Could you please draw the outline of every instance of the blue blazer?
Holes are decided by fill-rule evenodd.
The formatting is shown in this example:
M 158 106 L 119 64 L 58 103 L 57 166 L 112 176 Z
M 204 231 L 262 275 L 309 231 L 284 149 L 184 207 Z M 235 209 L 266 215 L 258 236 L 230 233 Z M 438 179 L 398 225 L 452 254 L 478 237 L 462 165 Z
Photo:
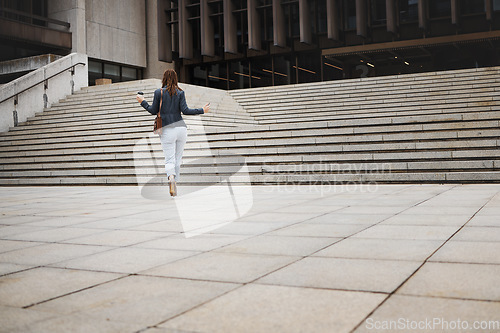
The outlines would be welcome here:
M 190 109 L 187 105 L 184 91 L 176 90 L 177 94 L 170 96 L 167 90 L 164 88 L 163 93 L 162 106 L 160 113 L 162 120 L 162 126 L 166 126 L 183 120 L 181 113 L 188 115 L 204 114 L 203 108 Z M 153 115 L 157 114 L 159 110 L 161 93 L 161 88 L 154 91 L 154 98 L 151 106 L 144 100 L 141 104 L 141 106 Z

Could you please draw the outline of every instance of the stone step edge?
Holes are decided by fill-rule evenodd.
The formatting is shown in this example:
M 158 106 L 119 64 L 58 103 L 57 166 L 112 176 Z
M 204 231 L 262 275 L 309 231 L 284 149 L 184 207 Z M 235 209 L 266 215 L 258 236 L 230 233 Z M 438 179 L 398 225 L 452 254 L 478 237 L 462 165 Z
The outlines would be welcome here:
M 344 161 L 365 160 L 369 157 L 368 161 L 403 160 L 420 160 L 424 158 L 431 158 L 429 154 L 440 160 L 463 158 L 471 159 L 488 157 L 494 159 L 500 158 L 500 150 L 496 147 L 463 147 L 448 149 L 444 148 L 424 149 L 397 149 L 381 151 L 380 150 L 362 151 L 334 151 L 328 152 L 322 151 L 309 154 L 302 152 L 292 152 L 276 154 L 275 152 L 265 153 L 261 152 L 253 154 L 238 154 L 230 152 L 225 152 L 225 154 L 197 155 L 184 155 L 184 160 L 189 160 L 194 159 L 202 161 L 215 158 L 220 159 L 229 159 L 232 164 L 236 155 L 255 160 L 259 158 L 282 158 L 300 157 L 298 161 L 311 161 L 312 158 L 322 158 L 326 156 Z M 2 157 L 3 164 L 44 163 L 77 162 L 100 161 L 119 161 L 148 160 L 152 158 L 149 152 L 134 155 L 130 152 L 117 152 L 111 153 L 74 154 L 41 156 L 26 156 Z M 154 153 L 154 159 L 159 160 L 164 159 L 163 154 L 159 151 Z M 472 156 L 464 156 L 464 154 L 471 154 L 481 152 L 481 154 Z M 403 156 L 411 155 L 411 159 L 409 157 L 403 158 Z
M 336 172 L 331 172 L 313 171 L 307 172 L 303 171 L 295 172 L 286 171 L 280 172 L 263 172 L 253 171 L 245 172 L 249 177 L 266 176 L 268 177 L 295 176 L 328 175 L 333 177 L 347 174 L 358 175 L 369 175 L 373 174 L 396 175 L 411 173 L 433 174 L 438 173 L 467 173 L 500 172 L 500 168 L 488 168 L 466 169 L 455 168 L 457 169 L 411 169 L 385 170 L 357 170 L 360 172 L 347 172 L 347 170 L 340 170 Z M 69 174 L 59 173 L 55 171 L 47 171 L 38 173 L 29 173 L 23 174 L 19 172 L 5 173 L 0 171 L 0 179 L 23 178 L 23 179 L 42 178 L 50 179 L 55 177 L 60 178 L 74 178 L 85 177 L 105 178 L 142 177 L 147 177 L 151 175 L 150 173 L 137 173 L 113 174 L 97 173 L 93 174 L 89 173 L 85 174 Z M 183 172 L 182 177 L 231 177 L 235 172 L 226 172 Z
M 448 146 L 444 145 L 440 147 L 414 145 L 414 147 L 397 147 L 398 143 L 385 143 L 369 145 L 367 144 L 351 145 L 335 144 L 313 144 L 295 145 L 290 147 L 276 146 L 270 147 L 266 146 L 260 147 L 239 147 L 227 149 L 221 148 L 214 148 L 210 150 L 211 154 L 218 157 L 230 157 L 235 155 L 248 156 L 258 156 L 311 155 L 329 153 L 342 155 L 355 154 L 389 154 L 414 153 L 429 153 L 471 151 L 497 151 L 500 155 L 500 140 L 483 140 L 486 141 L 496 141 L 495 144 L 485 145 L 466 145 Z M 133 153 L 129 150 L 117 150 L 101 151 L 91 148 L 87 150 L 83 149 L 72 149 L 56 151 L 50 151 L 52 154 L 42 154 L 34 153 L 33 155 L 25 154 L 11 154 L 1 153 L 0 158 L 4 164 L 10 160 L 29 159 L 39 160 L 45 158 L 65 158 L 69 159 L 76 158 L 83 156 L 91 155 L 95 158 L 109 156 L 115 156 L 116 160 L 121 155 L 129 155 Z M 208 151 L 202 148 L 198 149 L 185 149 L 184 158 L 193 158 L 204 157 L 199 154 Z M 321 147 L 326 149 L 321 151 L 295 151 L 299 148 L 316 147 Z M 163 157 L 163 151 L 158 148 L 153 150 L 153 154 L 158 157 Z M 142 154 L 150 156 L 148 151 L 142 151 Z M 340 148 L 342 149 L 325 150 L 328 148 Z M 358 149 L 348 149 L 356 146 Z
M 448 70 L 422 73 L 416 73 L 371 77 L 339 80 L 307 83 L 293 84 L 283 86 L 237 89 L 232 90 L 229 92 L 234 93 L 244 92 L 252 90 L 258 93 L 271 90 L 281 91 L 283 89 L 291 89 L 296 88 L 304 90 L 308 89 L 317 89 L 317 86 L 325 84 L 335 84 L 339 87 L 351 85 L 356 85 L 362 83 L 370 84 L 379 83 L 385 81 L 395 81 L 400 80 L 417 81 L 431 79 L 442 79 L 443 77 L 458 78 L 462 77 L 488 75 L 496 75 L 500 70 L 500 66 L 495 66 L 491 67 L 487 67 L 474 69 L 452 70 Z
M 206 127 L 202 133 L 188 132 L 189 136 L 206 135 L 225 135 L 232 134 L 237 135 L 243 133 L 254 133 L 276 131 L 293 131 L 327 129 L 331 130 L 348 129 L 352 129 L 352 132 L 347 132 L 342 134 L 383 133 L 399 133 L 419 131 L 438 131 L 441 129 L 429 128 L 431 126 L 441 125 L 447 130 L 456 128 L 445 127 L 446 125 L 453 124 L 464 124 L 482 122 L 496 122 L 500 125 L 500 120 L 484 119 L 468 119 L 467 120 L 435 121 L 414 123 L 416 122 L 402 123 L 388 123 L 354 124 L 332 124 L 332 121 L 326 122 L 313 121 L 301 124 L 295 128 L 290 129 L 289 124 L 279 124 L 248 126 L 242 126 L 229 128 L 216 127 L 211 129 Z M 46 133 L 39 135 L 37 134 L 11 135 L 7 132 L 0 136 L 0 145 L 4 142 L 8 142 L 12 143 L 21 140 L 42 140 L 48 137 L 53 139 L 53 136 Z M 112 135 L 122 135 L 131 134 L 130 130 L 119 131 L 113 130 L 108 132 L 104 132 L 105 130 L 94 131 L 90 130 L 82 130 L 79 136 L 85 134 L 87 138 L 95 136 Z M 144 126 L 141 131 L 131 132 L 137 136 L 148 135 L 152 132 L 150 128 Z M 387 130 L 396 127 L 408 127 L 408 129 L 387 132 Z M 375 128 L 379 128 L 379 131 L 370 131 L 361 132 L 360 128 L 364 129 Z M 76 135 L 59 135 L 58 138 L 66 138 L 77 137 Z M 66 134 L 71 134 L 75 131 L 60 132 Z M 472 128 L 461 128 L 465 130 L 474 130 L 473 126 Z M 85 133 L 86 132 L 99 132 L 97 133 Z
M 40 129 L 47 130 L 55 128 L 58 129 L 63 125 L 67 125 L 65 128 L 72 131 L 78 128 L 89 127 L 95 127 L 100 130 L 100 125 L 121 124 L 135 125 L 132 127 L 145 126 L 144 122 L 153 121 L 153 116 L 138 116 L 128 117 L 122 116 L 110 119 L 84 120 L 75 120 L 69 118 L 59 122 L 41 123 L 40 124 L 29 121 L 21 124 L 16 127 L 10 128 L 9 132 L 14 133 L 20 131 L 34 131 Z M 381 111 L 338 114 L 332 112 L 323 114 L 321 118 L 325 118 L 325 115 L 338 116 L 337 120 L 346 119 L 352 120 L 357 119 L 381 119 L 389 117 L 406 117 L 417 116 L 421 117 L 435 115 L 469 114 L 476 114 L 492 112 L 500 112 L 500 104 L 498 110 L 494 110 L 489 106 L 459 109 L 452 108 L 444 109 L 434 109 L 431 111 L 413 110 L 405 111 Z M 255 125 L 259 125 L 256 120 L 254 123 L 245 119 L 237 118 L 228 118 L 234 121 L 227 121 L 225 117 L 207 117 L 207 115 L 201 115 L 200 117 L 183 119 L 187 122 L 198 120 L 204 123 L 222 124 Z M 306 119 L 310 118 L 301 114 L 286 120 Z M 261 122 L 270 121 L 276 119 L 282 119 L 279 117 L 263 120 Z M 343 117 L 341 116 L 355 115 L 359 117 Z M 132 118 L 142 118 L 140 119 L 130 119 Z M 55 131 L 59 133 L 64 131 Z M 364 117 L 359 116 L 364 115 Z
M 155 116 L 148 113 L 144 114 L 138 114 L 137 112 L 131 113 L 125 113 L 119 112 L 118 116 L 112 118 L 107 115 L 96 114 L 89 117 L 84 117 L 65 115 L 63 118 L 54 116 L 54 117 L 39 118 L 37 117 L 28 118 L 26 122 L 20 123 L 17 127 L 24 126 L 45 125 L 65 123 L 82 122 L 98 122 L 127 119 L 128 122 L 137 121 L 149 120 L 149 119 L 153 120 Z M 215 112 L 211 112 L 202 115 L 205 119 L 236 120 L 249 123 L 247 122 L 256 121 L 251 118 L 236 114 L 234 115 L 217 113 Z
M 258 103 L 264 105 L 277 99 L 282 100 L 292 99 L 297 101 L 297 98 L 312 99 L 316 100 L 349 98 L 354 94 L 358 96 L 364 96 L 365 93 L 370 92 L 378 96 L 387 90 L 362 90 L 356 89 L 356 92 L 350 91 L 345 94 L 340 94 L 338 91 L 333 94 L 325 94 L 325 92 L 314 92 L 304 96 L 297 96 L 289 94 L 279 94 L 279 99 L 275 96 L 249 96 L 245 99 L 232 97 L 235 103 L 245 108 L 251 105 Z M 496 86 L 491 83 L 493 82 L 475 83 L 476 87 L 471 87 L 472 83 L 465 83 L 462 85 L 455 84 L 450 86 L 457 89 L 452 89 L 443 84 L 435 84 L 438 89 L 434 90 L 426 85 L 424 91 L 418 91 L 418 88 L 411 88 L 407 87 L 398 90 L 392 89 L 386 89 L 391 92 L 383 96 L 390 99 L 401 99 L 401 95 L 413 97 L 414 96 L 434 94 L 440 92 L 446 92 L 441 96 L 447 96 L 456 95 L 463 91 L 469 91 L 480 90 L 486 88 L 491 88 L 495 91 L 500 90 L 500 81 Z M 70 103 L 62 101 L 53 104 L 51 107 L 71 109 L 75 107 L 90 108 L 96 105 L 95 100 L 89 100 L 89 102 L 84 102 L 76 100 Z M 131 105 L 138 104 L 134 95 L 126 99 L 125 98 L 113 100 L 106 100 L 106 105 Z M 190 100 L 191 103 L 201 103 L 208 99 L 202 98 Z M 401 90 L 405 91 L 405 93 L 395 93 Z M 253 101 L 255 103 L 247 103 L 246 100 Z M 467 87 L 467 89 L 463 88 L 462 86 Z
M 401 86 L 398 90 L 391 87 L 375 89 L 362 89 L 358 88 L 349 90 L 342 91 L 330 89 L 325 89 L 322 91 L 314 91 L 309 93 L 299 92 L 295 94 L 290 93 L 286 94 L 281 93 L 264 95 L 260 94 L 253 95 L 249 94 L 240 96 L 233 96 L 234 100 L 243 106 L 252 105 L 258 101 L 265 105 L 275 100 L 286 100 L 295 99 L 299 100 L 308 98 L 313 100 L 334 99 L 343 99 L 352 98 L 358 96 L 376 97 L 382 94 L 393 99 L 415 95 L 416 96 L 433 94 L 443 96 L 455 95 L 461 93 L 469 91 L 497 92 L 500 87 L 500 78 L 496 81 L 491 83 L 491 80 L 478 80 L 472 83 L 470 82 L 461 84 L 457 83 L 451 84 L 437 83 L 431 86 L 427 85 L 423 85 L 420 87 Z M 487 89 L 491 91 L 483 91 Z
M 30 122 L 21 124 L 15 127 L 13 127 L 8 131 L 26 131 L 24 130 L 32 131 L 41 129 L 46 130 L 53 129 L 57 129 L 64 125 L 69 128 L 88 127 L 98 126 L 104 124 L 108 125 L 113 124 L 121 124 L 125 123 L 130 124 L 140 124 L 144 122 L 150 122 L 152 127 L 154 120 L 154 116 L 150 116 L 146 119 L 147 116 L 137 116 L 145 119 L 134 119 L 130 120 L 130 117 L 123 117 L 123 119 L 118 118 L 83 121 L 77 120 L 70 120 L 58 122 L 42 123 L 34 123 Z M 249 125 L 253 124 L 251 121 L 237 118 L 208 117 L 201 115 L 205 118 L 199 120 L 205 123 L 210 122 L 214 124 L 236 124 Z M 183 118 L 187 123 L 190 119 Z M 231 118 L 231 121 L 227 120 Z
M 352 118 L 348 117 L 339 117 L 326 119 L 327 122 L 357 122 L 356 126 L 370 126 L 374 124 L 385 125 L 396 125 L 412 123 L 435 123 L 449 121 L 463 121 L 472 118 L 473 115 L 482 116 L 485 121 L 487 119 L 492 120 L 498 115 L 500 119 L 500 112 L 495 110 L 489 110 L 487 109 L 483 111 L 476 111 L 462 112 L 462 110 L 450 109 L 454 112 L 440 112 L 422 113 L 418 110 L 411 113 L 379 115 L 375 114 L 369 114 L 365 117 Z M 39 133 L 51 132 L 52 134 L 59 133 L 91 131 L 112 131 L 121 128 L 135 128 L 148 126 L 147 121 L 137 122 L 130 122 L 119 121 L 115 122 L 107 122 L 112 125 L 105 128 L 101 125 L 97 125 L 93 124 L 89 125 L 76 127 L 62 127 L 55 131 L 49 131 L 50 127 Z M 232 123 L 210 119 L 203 120 L 201 117 L 190 119 L 185 119 L 188 125 L 194 125 L 193 120 L 198 120 L 204 125 L 227 126 L 234 125 L 230 127 L 241 129 L 241 133 L 249 126 L 245 123 Z M 259 127 L 267 125 L 276 125 L 319 122 L 324 122 L 326 117 L 306 117 L 300 122 L 281 119 L 284 121 L 262 121 L 258 124 L 251 124 L 250 127 Z M 22 128 L 14 127 L 8 132 L 4 132 L 0 137 L 12 137 L 31 134 L 30 131 L 36 131 L 36 129 Z M 236 124 L 241 124 L 241 126 L 233 126 Z M 494 117 L 487 117 L 489 115 Z M 345 127 L 340 125 L 339 127 Z
M 232 185 L 305 185 L 338 185 L 347 184 L 355 186 L 357 185 L 370 184 L 374 186 L 378 184 L 401 184 L 414 183 L 427 184 L 442 183 L 461 184 L 466 183 L 470 184 L 489 183 L 500 183 L 500 174 L 497 172 L 485 172 L 476 174 L 475 177 L 470 177 L 472 173 L 448 172 L 450 173 L 435 173 L 433 179 L 427 179 L 430 173 L 410 173 L 390 174 L 394 179 L 383 179 L 388 174 L 372 174 L 371 178 L 363 174 L 343 175 L 340 180 L 338 174 L 332 179 L 319 175 L 311 175 L 305 179 L 301 176 L 297 177 L 289 176 L 284 179 L 278 177 L 277 179 L 253 176 L 250 180 L 246 176 L 241 179 L 230 178 Z M 27 185 L 32 186 L 41 185 L 46 186 L 51 185 L 60 186 L 64 185 L 68 186 L 113 185 L 137 185 L 137 178 L 133 177 L 115 177 L 109 178 L 81 177 L 73 178 L 59 178 L 7 179 L 0 179 L 0 186 L 6 186 Z M 222 186 L 227 186 L 226 180 L 219 177 L 214 177 L 214 179 L 205 179 L 197 177 L 189 181 L 179 182 L 179 186 L 199 185 Z M 143 181 L 147 181 L 151 179 L 144 179 Z M 160 181 L 158 184 L 165 184 Z
M 184 149 L 190 151 L 197 150 L 205 150 L 204 144 L 208 145 L 212 149 L 220 150 L 222 149 L 265 148 L 282 147 L 286 143 L 288 147 L 293 146 L 334 146 L 338 145 L 345 146 L 393 144 L 408 143 L 434 143 L 432 142 L 444 143 L 492 141 L 500 141 L 500 136 L 491 134 L 478 136 L 459 136 L 456 131 L 450 130 L 450 134 L 456 132 L 457 136 L 442 137 L 412 138 L 384 138 L 381 134 L 365 135 L 354 134 L 350 135 L 328 135 L 333 140 L 325 140 L 323 135 L 319 140 L 310 140 L 307 142 L 299 142 L 305 139 L 317 138 L 317 135 L 295 136 L 269 138 L 234 140 L 208 140 L 188 141 Z M 54 151 L 96 149 L 124 148 L 129 147 L 129 148 L 146 146 L 147 144 L 141 143 L 134 139 L 117 139 L 105 141 L 76 141 L 68 143 L 60 143 L 61 147 L 54 146 L 55 144 L 50 144 L 50 147 L 46 147 L 47 143 L 18 145 L 0 146 L 0 155 L 3 153 L 18 153 L 18 156 L 29 156 L 20 154 L 22 151 L 31 152 L 35 151 L 41 153 L 45 151 Z M 364 136 L 358 140 L 346 141 L 334 140 L 340 137 L 357 137 Z M 70 146 L 76 142 L 85 143 L 98 142 L 105 143 L 98 145 L 86 145 Z M 374 140 L 367 142 L 365 136 L 378 136 Z M 224 145 L 229 142 L 238 142 L 238 145 Z M 3 150 L 2 147 L 11 147 L 16 149 L 8 150 Z M 161 150 L 159 146 L 152 150 Z M 244 144 L 251 141 L 252 145 Z M 500 129 L 494 128 L 490 129 L 500 131 Z M 413 133 L 422 133 L 415 130 Z M 160 144 L 155 142 L 155 146 Z M 217 141 L 218 145 L 214 144 Z
M 493 123 L 486 126 L 480 127 L 476 124 L 472 127 L 430 129 L 424 129 L 420 128 L 416 129 L 409 128 L 405 130 L 390 132 L 376 132 L 368 131 L 364 132 L 328 133 L 322 133 L 302 134 L 302 130 L 288 130 L 262 131 L 270 134 L 284 132 L 284 134 L 275 134 L 275 136 L 266 137 L 261 139 L 267 140 L 271 140 L 283 138 L 303 138 L 316 137 L 320 134 L 327 137 L 344 137 L 367 136 L 391 136 L 404 134 L 423 133 L 429 134 L 434 133 L 450 132 L 459 134 L 461 132 L 486 131 L 498 130 L 500 127 L 499 121 L 493 121 L 485 120 L 484 123 Z M 213 132 L 211 133 L 188 133 L 188 138 L 190 138 L 189 144 L 192 144 L 205 141 L 196 140 L 196 138 L 201 136 L 203 138 L 207 135 L 208 142 L 233 141 L 252 141 L 262 137 L 258 136 L 237 138 L 235 133 L 231 138 L 223 137 L 228 135 Z M 53 144 L 57 144 L 51 140 L 47 141 L 43 139 L 24 139 L 8 142 L 0 141 L 0 147 L 14 147 Z M 124 138 L 125 137 L 103 138 L 97 138 L 93 140 L 84 140 L 85 143 L 115 141 L 121 142 L 124 140 L 137 141 L 145 136 L 138 132 L 136 137 Z M 69 136 L 64 138 L 77 138 L 79 140 L 65 141 L 60 144 L 70 144 L 83 141 L 78 137 L 73 137 Z M 319 128 L 313 128 L 303 129 L 306 131 L 319 131 L 327 129 L 333 130 L 335 128 L 329 128 L 321 127 Z M 468 138 L 464 136 L 458 137 L 455 138 Z M 107 136 L 112 136 L 117 134 L 110 134 Z M 471 121 L 470 122 L 476 123 L 479 121 Z M 217 136 L 224 136 L 218 139 Z M 41 142 L 32 142 L 34 141 L 43 141 Z M 93 135 L 96 136 L 104 136 L 102 135 Z M 479 139 L 485 136 L 480 136 Z M 14 146 L 12 143 L 16 143 Z

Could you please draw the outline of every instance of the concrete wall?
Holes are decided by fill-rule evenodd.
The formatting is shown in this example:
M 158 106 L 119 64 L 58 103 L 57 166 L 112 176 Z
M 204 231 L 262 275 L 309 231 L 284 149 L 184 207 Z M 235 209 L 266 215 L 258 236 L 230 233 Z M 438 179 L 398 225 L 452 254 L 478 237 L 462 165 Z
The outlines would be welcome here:
M 48 107 L 83 87 L 88 86 L 88 62 L 86 54 L 79 54 L 73 53 L 41 68 L 27 74 L 22 77 L 0 87 L 0 132 L 5 132 L 15 125 L 14 120 L 14 113 L 16 113 L 19 123 L 24 122 L 30 117 L 34 116 L 38 112 L 42 112 L 44 107 Z M 70 68 L 75 65 L 74 75 L 71 73 Z M 83 65 L 76 65 L 79 63 L 83 63 Z M 17 104 L 14 102 L 17 98 Z
M 89 57 L 125 64 L 142 67 L 147 67 L 146 47 L 145 0 L 85 0 L 86 10 L 87 53 Z
M 0 62 L 0 75 L 4 75 L 9 74 L 27 72 L 32 71 L 44 66 L 62 57 L 57 55 L 51 54 L 47 54 L 43 55 L 17 59 L 8 61 Z
M 174 68 L 174 65 L 158 60 L 158 0 L 48 0 L 48 7 L 49 17 L 70 22 L 72 35 L 73 48 L 72 52 L 85 53 L 91 58 L 145 68 L 145 78 L 161 78 L 166 68 Z
M 86 9 L 85 4 L 85 0 L 48 0 L 48 17 L 71 23 L 70 31 L 72 34 L 72 52 L 77 53 L 86 53 L 86 49 L 85 18 L 85 13 Z

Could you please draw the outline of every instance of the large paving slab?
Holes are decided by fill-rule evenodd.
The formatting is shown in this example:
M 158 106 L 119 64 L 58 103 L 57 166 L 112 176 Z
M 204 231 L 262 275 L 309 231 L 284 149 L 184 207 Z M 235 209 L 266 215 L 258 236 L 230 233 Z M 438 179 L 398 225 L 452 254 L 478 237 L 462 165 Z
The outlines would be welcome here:
M 386 296 L 379 294 L 299 288 L 280 286 L 247 285 L 187 313 L 164 323 L 159 327 L 197 332 L 321 332 L 346 332 L 361 319 L 369 313 L 370 309 L 380 304 Z
M 326 258 L 319 257 L 315 258 L 306 258 L 289 266 L 271 274 L 259 280 L 258 283 L 280 285 L 321 288 L 330 289 L 378 292 L 391 293 L 402 283 L 415 272 L 415 271 L 421 263 L 408 261 L 371 260 L 361 259 Z
M 497 317 L 500 312 L 500 303 L 479 301 L 469 301 L 450 299 L 422 297 L 404 296 L 394 295 L 389 299 L 364 321 L 355 332 L 357 333 L 364 332 L 364 333 L 377 331 L 390 332 L 418 331 L 419 332 L 450 332 L 465 331 L 498 332 L 500 329 L 500 322 Z M 478 329 L 472 329 L 476 323 Z
M 161 189 L 154 197 L 142 196 L 140 187 L 0 187 L 0 332 L 147 332 L 151 333 L 194 332 L 358 332 L 378 331 L 374 327 L 402 318 L 411 323 L 437 318 L 450 322 L 459 318 L 464 321 L 498 322 L 500 302 L 500 263 L 498 259 L 500 236 L 500 185 L 377 185 L 370 187 L 354 185 L 320 186 L 247 186 L 247 195 L 228 205 L 223 196 L 224 188 L 214 187 L 211 199 L 198 188 L 180 188 L 180 194 L 190 194 L 189 204 L 204 208 L 183 220 L 181 200 L 171 198 Z M 226 209 L 235 203 L 246 210 L 230 219 Z M 211 226 L 193 233 L 184 231 L 192 223 Z M 494 333 L 499 329 L 482 329 Z
M 2 284 L 0 291 L 0 304 L 7 306 L 22 307 L 26 307 L 46 300 L 60 297 L 66 294 L 70 294 L 76 291 L 94 286 L 120 277 L 119 274 L 61 269 L 44 267 L 40 267 L 4 276 L 1 280 Z
M 398 294 L 409 295 L 452 298 L 477 300 L 496 301 L 500 301 L 500 290 L 498 287 L 500 276 L 500 265 L 475 264 L 457 263 L 442 263 L 428 262 L 419 271 L 398 290 Z M 489 288 L 484 288 L 484 286 L 489 286 Z

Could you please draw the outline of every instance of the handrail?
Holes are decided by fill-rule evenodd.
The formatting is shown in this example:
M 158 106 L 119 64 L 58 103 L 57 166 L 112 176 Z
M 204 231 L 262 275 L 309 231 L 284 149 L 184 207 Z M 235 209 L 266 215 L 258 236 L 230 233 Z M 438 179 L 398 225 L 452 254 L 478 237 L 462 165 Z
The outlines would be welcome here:
M 47 23 L 50 23 L 63 26 L 67 28 L 70 28 L 70 23 L 50 18 L 33 14 L 31 14 L 24 12 L 6 8 L 1 8 L 0 11 L 0 16 L 4 17 L 8 19 L 12 19 L 13 18 L 6 17 L 1 13 L 9 13 L 29 18 L 38 20 L 43 21 Z M 20 20 L 16 20 L 14 21 L 18 21 Z M 31 24 L 33 24 L 32 21 Z
M 68 67 L 63 70 L 61 70 L 54 74 L 46 78 L 42 81 L 36 83 L 18 92 L 17 92 L 11 96 L 7 97 L 0 101 L 0 103 L 2 103 L 7 100 L 24 92 L 40 84 L 45 81 L 49 80 L 54 77 L 70 69 L 74 69 L 77 65 L 81 65 L 85 66 L 87 64 L 84 62 L 78 62 Z M 6 86 L 5 84 L 2 88 Z

